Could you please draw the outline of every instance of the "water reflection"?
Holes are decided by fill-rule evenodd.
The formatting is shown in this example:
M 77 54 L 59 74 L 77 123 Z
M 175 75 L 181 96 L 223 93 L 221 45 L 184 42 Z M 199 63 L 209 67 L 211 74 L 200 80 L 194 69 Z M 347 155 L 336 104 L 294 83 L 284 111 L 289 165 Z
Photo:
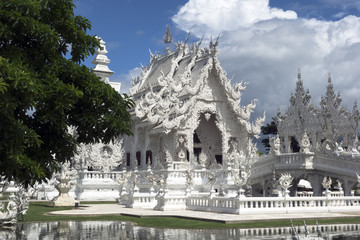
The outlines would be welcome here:
M 201 239 L 259 239 L 263 240 L 268 239 L 291 239 L 291 229 L 287 227 L 281 228 L 224 229 L 171 229 L 151 228 L 139 227 L 131 223 L 115 221 L 89 221 L 77 222 L 57 221 L 59 222 L 31 223 L 17 224 L 14 229 L 0 230 L 0 239 L 27 239 L 32 240 L 39 239 L 43 240 L 62 239 L 146 239 L 169 239 L 173 240 L 180 239 L 188 240 Z M 341 224 L 337 225 L 324 225 L 320 227 L 327 239 L 346 240 L 360 239 L 359 230 L 360 232 L 360 224 Z M 311 235 L 316 235 L 316 226 L 307 226 Z M 303 227 L 298 227 L 297 230 L 301 237 L 304 231 Z

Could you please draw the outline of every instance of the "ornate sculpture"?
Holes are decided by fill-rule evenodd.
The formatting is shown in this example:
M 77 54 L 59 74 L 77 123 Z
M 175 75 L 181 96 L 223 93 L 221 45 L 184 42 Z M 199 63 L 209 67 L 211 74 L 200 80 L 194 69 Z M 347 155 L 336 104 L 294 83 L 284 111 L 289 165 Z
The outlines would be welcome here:
M 217 180 L 217 176 L 215 172 L 209 171 L 208 173 L 207 171 L 207 176 L 208 182 L 211 186 L 210 194 L 210 198 L 214 196 L 215 192 L 214 187 L 214 185 Z
M 185 176 L 186 180 L 186 185 L 189 190 L 192 187 L 194 183 L 193 178 L 193 174 L 194 170 L 192 168 L 188 168 L 183 174 Z
M 217 177 L 215 173 L 216 172 L 208 172 L 207 177 L 209 185 L 210 184 L 213 188 L 213 186 L 215 183 L 217 179 Z
M 18 221 L 18 216 L 21 215 L 22 219 L 23 220 L 24 220 L 24 216 L 26 213 L 29 207 L 29 197 L 25 188 L 21 186 L 17 186 L 19 190 L 15 193 L 16 194 L 12 193 L 9 195 L 8 202 L 4 204 L 4 203 L 0 201 L 0 226 L 3 224 L 7 225 L 10 224 L 14 224 Z
M 270 149 L 270 153 L 274 155 L 279 155 L 280 153 L 280 148 L 281 148 L 279 135 L 274 136 L 276 137 L 270 137 L 269 142 L 271 147 Z
M 109 172 L 120 165 L 123 161 L 124 155 L 123 143 L 123 139 L 120 140 L 115 142 L 107 145 L 101 143 L 93 144 L 90 149 L 88 163 L 92 166 L 94 170 L 97 170 L 105 172 Z
M 178 136 L 177 146 L 176 144 L 178 159 L 181 161 L 186 161 L 186 157 L 187 145 L 186 136 L 182 134 Z
M 284 192 L 284 196 L 289 196 L 289 192 L 288 187 L 289 189 L 292 185 L 291 184 L 293 180 L 293 177 L 289 174 L 291 173 L 284 173 L 284 175 L 283 173 L 279 179 L 279 183 L 282 188 Z
M 301 148 L 301 152 L 306 153 L 306 154 L 311 153 L 310 150 L 310 141 L 306 133 L 305 131 L 302 138 L 299 144 Z
M 74 200 L 74 198 L 70 197 L 68 193 L 74 184 L 76 184 L 72 181 L 76 178 L 77 174 L 76 170 L 70 170 L 70 162 L 66 162 L 61 165 L 61 171 L 53 176 L 59 181 L 59 183 L 56 187 L 59 192 L 59 196 L 55 198 L 51 201 L 52 206 L 74 206 L 77 201 Z
M 116 181 L 119 186 L 121 186 L 120 197 L 128 192 L 126 192 L 126 187 L 125 187 L 128 183 L 129 181 L 130 173 L 124 173 L 121 175 L 117 175 L 117 177 Z
M 332 181 L 330 177 L 324 176 L 322 183 L 323 188 L 327 191 L 329 191 L 329 190 L 331 187 Z
M 167 182 L 165 174 L 159 173 L 161 174 L 154 174 L 154 173 L 150 171 L 146 177 L 147 180 L 154 186 L 155 186 L 157 191 L 159 192 L 166 189 L 167 187 Z
M 235 138 L 231 138 L 229 141 L 229 147 L 228 156 L 229 164 L 234 165 L 235 165 L 235 168 L 239 166 L 245 158 L 245 157 L 242 151 L 240 152 L 238 147 L 238 143 L 236 139 Z
M 162 71 L 156 72 L 157 70 L 153 66 L 160 57 L 152 58 L 150 66 L 144 69 L 142 73 L 141 80 L 130 89 L 130 94 L 134 96 L 141 93 L 141 97 L 137 98 L 137 103 L 135 109 L 136 116 L 140 119 L 145 118 L 152 124 L 160 124 L 164 129 L 165 133 L 169 133 L 172 129 L 178 129 L 191 114 L 196 104 L 199 104 L 198 99 L 204 99 L 211 100 L 215 99 L 214 92 L 208 85 L 207 80 L 212 68 L 216 71 L 221 83 L 224 87 L 229 104 L 236 116 L 238 123 L 244 126 L 249 133 L 257 137 L 260 132 L 260 128 L 265 119 L 265 116 L 257 119 L 254 124 L 249 123 L 250 115 L 253 111 L 256 105 L 256 100 L 252 101 L 249 105 L 241 107 L 239 105 L 241 97 L 241 93 L 246 89 L 246 84 L 240 83 L 236 84 L 234 89 L 231 84 L 231 79 L 228 79 L 217 58 L 216 44 L 210 43 L 208 51 L 200 50 L 200 43 L 189 47 L 186 42 L 177 44 L 175 49 L 172 53 L 172 60 L 169 59 L 170 69 L 166 74 Z M 194 71 L 194 67 L 200 58 L 205 60 L 205 64 L 201 66 L 201 71 Z M 178 72 L 180 64 L 184 64 L 183 57 L 189 57 L 189 60 L 185 66 L 183 72 Z M 205 117 L 208 121 L 211 116 L 211 112 L 206 112 Z M 186 100 L 181 100 L 180 95 L 186 93 L 187 97 Z M 164 38 L 168 43 L 171 35 L 167 33 Z M 162 87 L 157 91 L 153 91 L 153 86 L 157 86 Z
M 245 185 L 246 185 L 251 174 L 250 171 L 250 169 L 246 169 L 246 167 L 245 166 L 241 166 L 239 172 L 233 170 L 233 173 L 232 173 L 234 177 L 234 183 L 239 186 L 238 196 L 244 196 L 245 189 L 244 191 L 243 187 Z
M 206 154 L 203 152 L 201 152 L 199 156 L 199 166 L 203 168 L 207 167 L 206 166 L 206 163 L 208 158 Z
M 287 139 L 294 137 L 299 143 L 302 152 L 310 153 L 310 139 L 304 138 L 306 132 L 311 139 L 312 151 L 322 151 L 326 153 L 330 153 L 334 152 L 338 155 L 344 153 L 337 148 L 336 141 L 341 137 L 344 142 L 344 147 L 349 149 L 353 148 L 357 149 L 357 134 L 360 114 L 355 101 L 352 114 L 341 105 L 342 100 L 339 94 L 335 94 L 330 74 L 328 78 L 328 83 L 325 96 L 321 97 L 320 108 L 310 103 L 310 97 L 309 90 L 305 91 L 303 85 L 299 71 L 295 94 L 291 94 L 290 102 L 290 106 L 283 116 L 279 116 L 278 130 L 279 136 L 284 138 L 286 145 L 285 147 L 286 151 L 290 151 L 290 143 Z

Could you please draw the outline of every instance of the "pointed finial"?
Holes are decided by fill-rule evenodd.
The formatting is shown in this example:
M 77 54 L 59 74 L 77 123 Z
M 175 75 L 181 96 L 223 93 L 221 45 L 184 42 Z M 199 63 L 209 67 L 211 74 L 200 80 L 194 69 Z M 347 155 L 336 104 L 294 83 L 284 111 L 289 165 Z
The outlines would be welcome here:
M 186 46 L 186 42 L 187 43 L 191 32 L 189 31 L 186 38 L 184 43 L 185 43 Z
M 168 23 L 167 26 L 166 32 L 164 38 L 164 43 L 166 44 L 170 44 L 172 42 L 172 38 L 169 25 Z
M 332 82 L 331 77 L 331 73 L 329 71 L 328 76 L 328 83 L 330 84 Z
M 301 79 L 301 71 L 299 67 L 298 72 L 298 76 L 297 74 L 298 77 L 299 82 Z
M 219 42 L 220 34 L 219 34 L 214 45 L 215 45 L 216 48 Z

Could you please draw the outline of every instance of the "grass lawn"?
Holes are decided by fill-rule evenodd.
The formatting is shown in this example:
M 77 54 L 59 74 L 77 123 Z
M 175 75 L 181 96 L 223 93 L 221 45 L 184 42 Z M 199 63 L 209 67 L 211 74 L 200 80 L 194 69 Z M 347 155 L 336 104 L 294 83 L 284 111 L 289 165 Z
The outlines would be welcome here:
M 290 226 L 290 220 L 281 220 L 261 221 L 242 223 L 234 223 L 228 224 L 210 221 L 205 221 L 182 218 L 174 217 L 142 217 L 144 218 L 117 215 L 95 216 L 62 216 L 44 215 L 45 213 L 53 211 L 68 210 L 72 209 L 74 207 L 50 207 L 46 205 L 48 203 L 40 202 L 29 203 L 31 204 L 25 217 L 25 222 L 61 221 L 78 221 L 95 220 L 122 221 L 133 222 L 140 226 L 148 227 L 169 228 L 183 228 L 187 229 L 210 228 L 250 228 L 271 227 Z M 360 223 L 360 218 L 344 218 L 340 219 L 319 219 L 318 224 L 355 223 Z M 293 220 L 294 225 L 303 225 L 303 220 Z M 306 220 L 307 225 L 316 225 L 316 220 Z M 94 204 L 95 202 L 82 202 L 81 205 L 88 204 Z M 95 203 L 100 203 L 104 204 L 104 202 L 97 202 Z M 108 202 L 113 204 L 115 202 Z M 20 223 L 24 221 L 19 221 Z

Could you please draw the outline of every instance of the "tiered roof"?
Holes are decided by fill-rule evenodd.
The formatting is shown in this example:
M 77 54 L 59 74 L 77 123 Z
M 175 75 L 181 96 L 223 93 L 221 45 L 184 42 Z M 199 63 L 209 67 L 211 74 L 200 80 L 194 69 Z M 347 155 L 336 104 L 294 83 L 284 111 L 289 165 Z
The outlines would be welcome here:
M 246 83 L 239 82 L 233 87 L 231 83 L 231 79 L 227 78 L 226 73 L 222 68 L 217 57 L 218 53 L 217 49 L 218 41 L 210 41 L 208 48 L 200 48 L 201 41 L 195 44 L 189 45 L 187 43 L 188 38 L 183 42 L 176 43 L 173 51 L 168 48 L 164 55 L 159 53 L 151 55 L 150 65 L 142 68 L 141 76 L 133 80 L 133 86 L 130 90 L 130 96 L 131 94 L 136 102 L 135 114 L 137 118 L 150 123 L 159 128 L 159 124 L 167 132 L 180 127 L 182 122 L 188 117 L 190 113 L 189 109 L 193 107 L 197 100 L 202 100 L 213 101 L 220 96 L 214 96 L 214 91 L 209 88 L 208 83 L 210 75 L 214 76 L 220 84 L 221 91 L 237 119 L 247 130 L 251 135 L 256 136 L 260 133 L 260 126 L 265 118 L 265 113 L 262 118 L 258 118 L 254 124 L 249 123 L 250 116 L 256 105 L 256 99 L 246 106 L 240 106 L 241 97 L 243 92 L 246 88 Z

